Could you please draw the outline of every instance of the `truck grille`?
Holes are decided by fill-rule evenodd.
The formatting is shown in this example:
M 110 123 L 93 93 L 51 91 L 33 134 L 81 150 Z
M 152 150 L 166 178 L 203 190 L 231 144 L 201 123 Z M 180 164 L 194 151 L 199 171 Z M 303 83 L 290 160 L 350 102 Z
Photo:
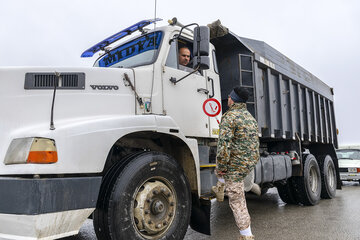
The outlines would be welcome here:
M 57 79 L 55 73 L 26 73 L 25 78 L 25 83 L 24 88 L 27 89 L 53 89 L 55 85 Z M 59 89 L 85 89 L 85 73 L 60 73 L 59 81 L 56 85 L 58 90 Z

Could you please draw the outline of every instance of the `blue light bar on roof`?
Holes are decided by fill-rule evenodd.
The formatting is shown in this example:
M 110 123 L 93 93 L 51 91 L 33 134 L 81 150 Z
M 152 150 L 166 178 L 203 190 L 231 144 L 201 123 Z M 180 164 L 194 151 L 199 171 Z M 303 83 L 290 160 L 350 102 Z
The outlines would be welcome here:
M 143 20 L 113 35 L 98 43 L 84 52 L 82 53 L 81 57 L 91 57 L 97 52 L 101 50 L 104 50 L 105 47 L 113 43 L 118 40 L 119 40 L 128 35 L 129 35 L 138 30 L 140 30 L 144 27 L 157 21 L 161 21 L 163 19 L 157 18 L 155 19 Z

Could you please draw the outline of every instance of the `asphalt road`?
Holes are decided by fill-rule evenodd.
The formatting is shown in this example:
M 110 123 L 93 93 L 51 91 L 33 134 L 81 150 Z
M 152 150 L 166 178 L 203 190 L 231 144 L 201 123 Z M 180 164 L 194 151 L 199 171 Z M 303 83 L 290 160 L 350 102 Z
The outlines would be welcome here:
M 338 190 L 336 198 L 331 200 L 321 200 L 318 205 L 311 207 L 288 205 L 282 202 L 278 196 L 276 188 L 271 189 L 263 196 L 247 195 L 247 202 L 250 214 L 252 218 L 252 230 L 257 240 L 288 240 L 292 239 L 303 240 L 360 240 L 360 186 L 358 182 L 345 182 L 342 190 Z M 237 239 L 238 233 L 231 210 L 227 201 L 220 203 L 214 201 L 212 205 L 211 223 L 212 235 L 210 236 L 198 233 L 189 228 L 184 239 L 187 240 L 211 240 L 209 239 L 233 240 Z M 63 238 L 63 240 L 96 240 L 91 220 L 87 220 L 77 236 Z

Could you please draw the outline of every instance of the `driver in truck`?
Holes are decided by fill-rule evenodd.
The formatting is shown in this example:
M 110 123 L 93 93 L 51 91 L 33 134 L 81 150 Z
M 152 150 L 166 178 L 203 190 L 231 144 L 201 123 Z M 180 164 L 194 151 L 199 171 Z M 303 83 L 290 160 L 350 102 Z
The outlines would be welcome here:
M 190 51 L 188 47 L 184 46 L 179 49 L 179 67 L 181 70 L 185 70 L 186 66 L 187 68 L 190 61 Z
M 184 46 L 179 49 L 179 64 L 185 66 L 187 66 L 189 64 L 190 60 L 190 52 L 189 48 Z

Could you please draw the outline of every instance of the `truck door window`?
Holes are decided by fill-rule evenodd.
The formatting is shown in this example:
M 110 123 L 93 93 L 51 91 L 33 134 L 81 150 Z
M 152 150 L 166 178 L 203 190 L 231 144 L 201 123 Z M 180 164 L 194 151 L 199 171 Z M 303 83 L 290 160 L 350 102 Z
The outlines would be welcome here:
M 192 72 L 193 71 L 192 64 L 192 44 L 182 39 L 178 39 L 177 41 L 172 41 L 167 59 L 165 65 L 169 67 L 175 68 L 180 70 L 188 72 Z M 184 66 L 179 63 L 180 51 L 181 47 L 185 47 L 189 49 L 190 53 L 190 61 L 188 65 Z

